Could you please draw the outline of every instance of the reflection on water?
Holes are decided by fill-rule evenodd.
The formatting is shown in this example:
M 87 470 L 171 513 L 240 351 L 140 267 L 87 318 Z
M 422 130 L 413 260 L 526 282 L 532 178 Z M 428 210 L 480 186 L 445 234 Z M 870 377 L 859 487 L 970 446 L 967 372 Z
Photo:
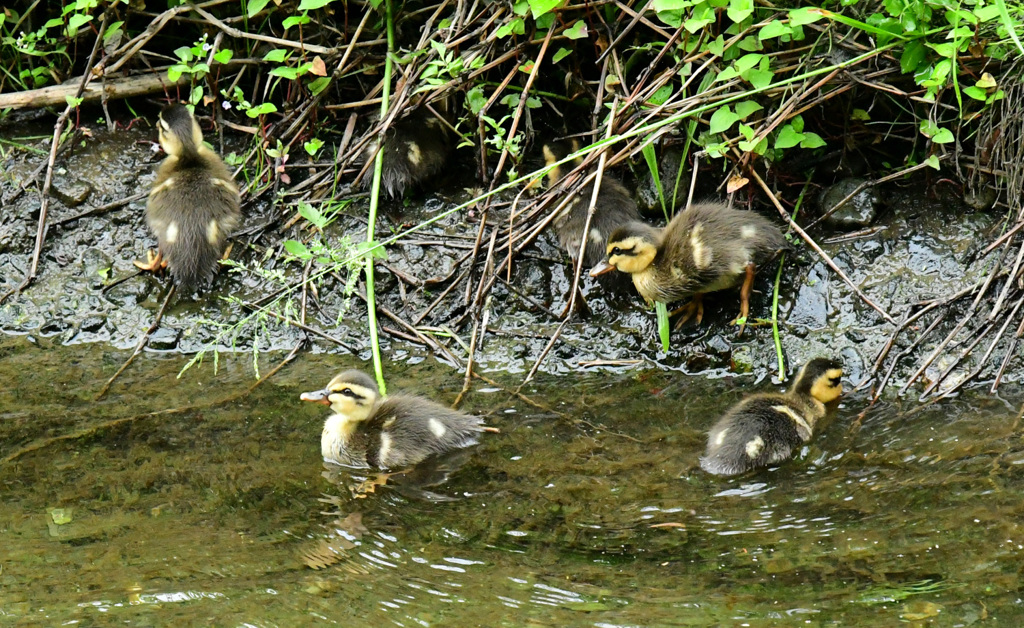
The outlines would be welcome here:
M 913 402 L 880 404 L 863 415 L 864 400 L 848 398 L 825 430 L 789 465 L 730 480 L 707 476 L 696 466 L 708 426 L 752 384 L 743 379 L 709 381 L 650 370 L 543 380 L 525 392 L 541 409 L 491 386 L 476 388 L 465 406 L 502 429 L 471 451 L 387 478 L 326 466 L 318 459 L 322 409 L 297 402 L 298 392 L 345 366 L 339 357 L 305 356 L 250 394 L 247 360 L 222 360 L 217 375 L 205 365 L 176 381 L 181 359 L 148 357 L 134 364 L 104 400 L 92 397 L 125 356 L 90 347 L 41 349 L 22 337 L 2 341 L 0 435 L 4 495 L 0 518 L 0 615 L 8 625 L 125 623 L 135 625 L 388 625 L 585 626 L 828 625 L 889 626 L 899 623 L 1020 625 L 1024 447 L 1016 398 L 966 396 L 919 410 Z M 425 363 L 392 375 L 390 386 L 450 401 L 461 387 L 461 375 Z

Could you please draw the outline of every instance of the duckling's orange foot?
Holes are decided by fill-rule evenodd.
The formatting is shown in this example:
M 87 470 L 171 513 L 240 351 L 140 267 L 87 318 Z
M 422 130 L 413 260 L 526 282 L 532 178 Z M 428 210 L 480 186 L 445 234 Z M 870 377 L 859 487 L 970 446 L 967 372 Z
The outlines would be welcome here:
M 155 272 L 167 268 L 167 260 L 162 257 L 162 253 L 158 251 L 155 253 L 151 250 L 147 250 L 147 262 L 133 261 L 134 265 L 143 271 Z
M 753 285 L 755 270 L 754 264 L 748 263 L 745 270 L 745 275 L 744 282 L 741 288 L 741 308 L 740 315 L 731 324 L 739 323 L 740 329 L 737 336 L 742 336 L 746 325 L 749 313 L 749 300 Z
M 678 331 L 690 318 L 695 316 L 695 320 L 698 325 L 702 322 L 703 314 L 703 310 L 702 295 L 696 294 L 689 303 L 673 311 L 669 316 L 675 316 L 682 313 L 682 317 L 675 324 L 674 329 Z
M 353 494 L 355 498 L 365 498 L 368 494 L 375 493 L 377 486 L 385 486 L 390 477 L 403 474 L 405 471 L 391 473 L 379 473 L 369 477 L 353 488 Z

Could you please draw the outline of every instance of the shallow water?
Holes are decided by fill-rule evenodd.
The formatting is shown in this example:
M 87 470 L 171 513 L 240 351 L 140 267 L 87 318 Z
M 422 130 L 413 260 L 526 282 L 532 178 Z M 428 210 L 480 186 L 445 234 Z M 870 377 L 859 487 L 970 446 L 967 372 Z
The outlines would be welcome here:
M 1019 394 L 996 399 L 975 395 L 930 406 L 880 404 L 861 417 L 865 400 L 851 396 L 799 459 L 777 469 L 735 479 L 711 478 L 696 467 L 706 430 L 723 410 L 748 390 L 773 388 L 748 377 L 714 380 L 640 369 L 542 379 L 522 391 L 543 409 L 478 380 L 464 405 L 502 430 L 466 454 L 353 497 L 357 477 L 323 467 L 318 450 L 323 407 L 297 402 L 298 392 L 321 386 L 338 369 L 360 365 L 354 359 L 304 354 L 251 393 L 251 357 L 222 358 L 215 376 L 211 360 L 174 379 L 185 358 L 146 352 L 98 403 L 92 398 L 127 355 L 90 346 L 61 347 L 23 336 L 0 339 L 0 474 L 4 494 L 0 517 L 0 615 L 5 625 L 239 625 L 558 626 L 857 625 L 1022 625 L 1024 619 L 1020 589 L 1024 469 Z M 388 369 L 390 387 L 452 401 L 461 386 L 461 376 L 430 361 Z M 283 356 L 261 357 L 264 374 Z M 489 374 L 512 389 L 519 381 L 500 374 Z M 193 410 L 144 415 L 187 405 Z

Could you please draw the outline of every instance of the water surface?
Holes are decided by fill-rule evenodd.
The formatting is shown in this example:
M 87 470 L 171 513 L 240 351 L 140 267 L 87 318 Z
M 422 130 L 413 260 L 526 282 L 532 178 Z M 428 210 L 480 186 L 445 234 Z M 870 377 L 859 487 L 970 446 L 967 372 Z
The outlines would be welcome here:
M 322 386 L 336 370 L 361 365 L 353 358 L 303 355 L 252 392 L 252 355 L 206 362 L 175 380 L 185 358 L 148 352 L 132 365 L 102 401 L 93 397 L 127 355 L 90 346 L 64 347 L 26 336 L 0 339 L 0 457 L 4 497 L 0 515 L 0 614 L 6 625 L 254 625 L 538 626 L 877 625 L 1022 625 L 1024 618 L 1020 589 L 1024 452 L 1019 411 L 1023 395 L 969 396 L 919 410 L 914 402 L 879 404 L 864 414 L 865 400 L 848 397 L 820 436 L 790 465 L 735 479 L 712 478 L 696 467 L 708 426 L 745 392 L 774 388 L 746 377 L 711 380 L 643 368 L 542 378 L 522 391 L 535 405 L 479 380 L 463 406 L 503 430 L 467 453 L 353 496 L 360 477 L 323 466 L 318 449 L 324 408 L 298 402 L 298 393 Z M 461 387 L 461 375 L 428 360 L 416 366 L 388 366 L 390 388 L 452 401 Z M 283 356 L 261 357 L 264 374 Z M 510 389 L 519 379 L 489 374 Z

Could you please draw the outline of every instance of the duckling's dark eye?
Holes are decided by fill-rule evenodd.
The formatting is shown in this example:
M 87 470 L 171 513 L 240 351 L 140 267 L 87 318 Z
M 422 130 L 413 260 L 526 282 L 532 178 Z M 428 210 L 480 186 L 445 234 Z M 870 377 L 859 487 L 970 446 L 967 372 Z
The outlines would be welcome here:
M 841 377 L 833 377 L 835 378 L 830 378 L 829 381 L 830 385 L 834 387 L 839 386 L 841 383 Z
M 611 252 L 612 255 L 619 255 L 623 252 L 622 251 L 619 247 L 613 247 L 613 248 Z

